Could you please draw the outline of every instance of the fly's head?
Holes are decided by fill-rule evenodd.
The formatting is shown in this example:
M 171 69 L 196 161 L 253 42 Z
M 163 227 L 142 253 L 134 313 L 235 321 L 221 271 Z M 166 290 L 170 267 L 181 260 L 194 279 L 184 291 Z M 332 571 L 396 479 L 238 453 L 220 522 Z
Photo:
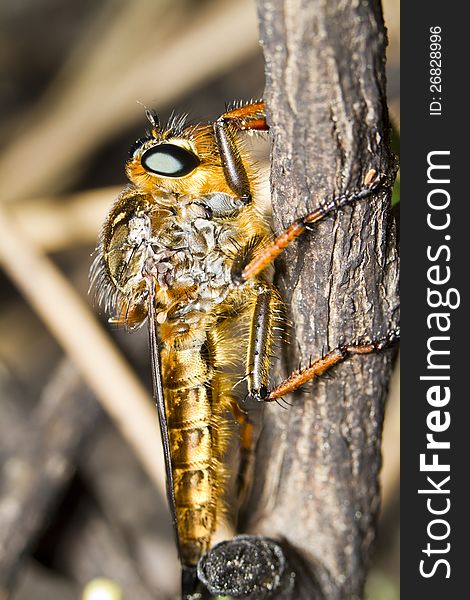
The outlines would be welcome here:
M 185 125 L 186 117 L 172 117 L 166 126 L 161 125 L 155 112 L 147 110 L 146 114 L 152 126 L 151 131 L 144 137 L 137 140 L 131 148 L 126 166 L 126 173 L 130 180 L 140 191 L 161 198 L 165 195 L 180 195 L 197 196 L 216 191 L 222 192 L 229 191 L 226 184 L 212 126 L 208 125 Z

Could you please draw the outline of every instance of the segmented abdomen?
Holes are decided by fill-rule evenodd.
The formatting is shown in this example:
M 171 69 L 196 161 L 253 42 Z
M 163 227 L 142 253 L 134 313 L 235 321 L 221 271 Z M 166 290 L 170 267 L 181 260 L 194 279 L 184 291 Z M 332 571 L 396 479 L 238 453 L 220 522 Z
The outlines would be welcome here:
M 200 342 L 190 347 L 177 349 L 163 345 L 162 354 L 163 377 L 165 392 L 165 401 L 169 431 L 176 511 L 182 565 L 195 565 L 203 553 L 209 549 L 211 539 L 216 524 L 218 495 L 217 491 L 220 481 L 220 450 L 217 443 L 217 433 L 213 426 L 214 416 L 212 406 L 211 387 L 212 369 Z

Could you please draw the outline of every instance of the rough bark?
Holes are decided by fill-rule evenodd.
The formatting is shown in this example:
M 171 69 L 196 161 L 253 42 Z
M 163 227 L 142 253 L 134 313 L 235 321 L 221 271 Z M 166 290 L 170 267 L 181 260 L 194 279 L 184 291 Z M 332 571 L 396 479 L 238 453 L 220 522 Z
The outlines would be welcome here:
M 285 356 L 286 370 L 293 369 L 339 344 L 341 339 L 380 338 L 398 324 L 398 264 L 395 230 L 390 211 L 390 187 L 395 167 L 389 147 L 389 125 L 386 105 L 384 68 L 386 39 L 380 3 L 376 0 L 349 2 L 337 0 L 257 0 L 261 36 L 266 62 L 266 100 L 272 141 L 272 199 L 275 231 L 279 232 L 298 217 L 314 209 L 324 198 L 363 188 L 365 174 L 372 168 L 385 177 L 383 187 L 374 195 L 328 217 L 285 252 L 277 264 L 278 284 L 286 301 L 292 322 L 291 343 Z M 264 430 L 258 448 L 256 489 L 251 503 L 259 518 L 251 524 L 251 532 L 285 540 L 310 563 L 316 588 L 304 597 L 351 600 L 361 597 L 373 540 L 379 503 L 380 444 L 385 399 L 395 351 L 389 350 L 379 354 L 354 357 L 334 369 L 330 378 L 322 378 L 291 398 L 293 406 L 284 411 L 275 404 L 267 408 Z

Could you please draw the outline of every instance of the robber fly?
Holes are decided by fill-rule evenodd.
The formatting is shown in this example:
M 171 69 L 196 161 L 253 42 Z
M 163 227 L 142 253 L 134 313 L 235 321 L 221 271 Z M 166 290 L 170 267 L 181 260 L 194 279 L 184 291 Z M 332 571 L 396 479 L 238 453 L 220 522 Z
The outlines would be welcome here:
M 172 118 L 167 125 L 161 125 L 155 111 L 145 111 L 152 130 L 132 146 L 125 170 L 132 185 L 125 188 L 112 208 L 103 227 L 90 277 L 99 301 L 114 323 L 133 328 L 147 321 L 154 391 L 159 418 L 166 466 L 167 490 L 182 568 L 183 598 L 189 598 L 197 583 L 196 566 L 202 555 L 210 549 L 215 527 L 226 511 L 226 487 L 229 476 L 223 457 L 233 431 L 228 416 L 230 412 L 239 424 L 241 454 L 238 493 L 246 491 L 244 482 L 254 441 L 251 420 L 239 406 L 235 386 L 244 378 L 250 399 L 269 402 L 285 395 L 353 353 L 368 353 L 382 348 L 390 339 L 340 346 L 270 390 L 269 383 L 270 362 L 275 331 L 282 317 L 282 299 L 272 284 L 271 264 L 283 249 L 310 226 L 337 209 L 369 195 L 381 182 L 372 169 L 366 177 L 363 190 L 326 200 L 317 210 L 297 220 L 275 239 L 272 234 L 270 224 L 257 196 L 255 167 L 243 143 L 241 132 L 268 131 L 263 101 L 233 107 L 211 124 L 187 125 L 184 118 Z

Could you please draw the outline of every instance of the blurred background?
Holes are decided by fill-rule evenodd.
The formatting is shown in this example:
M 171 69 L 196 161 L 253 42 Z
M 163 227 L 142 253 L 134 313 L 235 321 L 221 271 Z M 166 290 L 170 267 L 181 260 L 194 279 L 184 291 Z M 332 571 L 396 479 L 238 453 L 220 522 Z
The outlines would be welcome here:
M 126 182 L 123 167 L 129 147 L 147 128 L 141 104 L 156 108 L 164 120 L 174 111 L 189 112 L 192 119 L 206 121 L 220 115 L 228 101 L 262 97 L 265 67 L 258 39 L 255 0 L 105 0 L 101 1 L 3 0 L 0 4 L 0 582 L 0 597 L 15 600 L 64 600 L 171 599 L 178 595 L 179 572 L 164 492 L 162 458 L 151 396 L 146 334 L 112 330 L 94 309 L 88 293 L 88 272 L 99 229 L 113 201 Z M 399 597 L 398 510 L 399 486 L 399 424 L 397 373 L 387 412 L 384 442 L 383 505 L 377 547 L 367 589 L 369 600 L 393 600 Z M 388 76 L 390 113 L 397 128 L 399 123 L 399 0 L 384 0 L 384 14 L 389 33 Z

